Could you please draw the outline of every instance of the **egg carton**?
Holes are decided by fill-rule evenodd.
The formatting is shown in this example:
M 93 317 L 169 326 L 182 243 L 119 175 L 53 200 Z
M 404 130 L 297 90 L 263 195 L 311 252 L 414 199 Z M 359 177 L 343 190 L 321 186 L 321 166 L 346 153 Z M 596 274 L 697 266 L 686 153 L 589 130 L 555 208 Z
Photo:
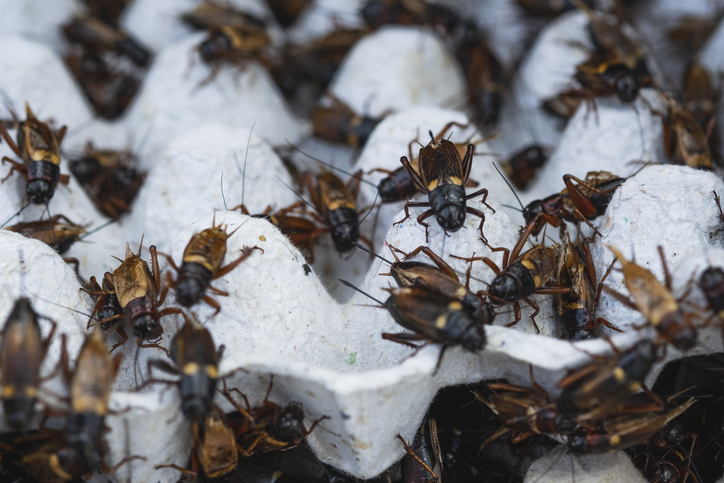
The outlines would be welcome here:
M 302 402 L 307 423 L 328 416 L 306 440 L 319 459 L 359 478 L 375 477 L 404 454 L 395 434 L 410 440 L 439 388 L 499 378 L 527 386 L 532 365 L 538 382 L 555 397 L 561 376 L 591 360 L 590 354 L 610 354 L 612 348 L 602 339 L 572 344 L 561 339 L 549 298 L 533 296 L 540 308 L 537 334 L 524 305 L 522 321 L 508 329 L 514 315 L 502 312 L 486 330 L 487 346 L 477 354 L 451 347 L 435 372 L 441 347 L 432 344 L 417 352 L 380 338 L 380 333 L 401 331 L 388 314 L 362 295 L 343 289 L 333 281 L 343 277 L 382 301 L 392 280 L 381 275 L 387 264 L 357 251 L 349 260 L 333 252 L 327 238 L 310 273 L 303 255 L 268 222 L 227 210 L 243 201 L 253 213 L 296 202 L 289 177 L 272 147 L 298 141 L 311 132 L 309 124 L 293 116 L 261 66 L 224 66 L 211 84 L 199 86 L 209 74 L 208 66 L 190 60 L 201 35 L 177 27 L 176 14 L 196 3 L 136 0 L 124 19 L 124 26 L 157 52 L 137 100 L 120 121 L 86 123 L 93 116 L 54 49 L 22 22 L 3 31 L 0 85 L 20 115 L 27 101 L 42 120 L 52 118 L 72 128 L 61 149 L 67 154 L 81 151 L 89 137 L 100 147 L 138 147 L 142 138 L 149 137 L 137 155 L 148 176 L 130 215 L 70 248 L 84 277 L 115 269 L 128 244 L 136 252 L 141 240 L 170 253 L 178 265 L 189 237 L 215 223 L 236 231 L 228 241 L 228 263 L 243 247 L 260 246 L 242 265 L 212 284 L 230 295 L 218 298 L 223 310 L 216 316 L 208 305 L 192 309 L 226 351 L 220 365 L 228 387 L 242 390 L 253 405 L 260 404 L 272 374 L 275 381 L 271 399 L 277 403 Z M 535 184 L 521 197 L 524 204 L 562 189 L 561 175 L 603 169 L 631 178 L 615 193 L 606 215 L 593 222 L 602 235 L 591 245 L 596 270 L 602 274 L 613 259 L 607 243 L 663 279 L 657 246 L 663 246 L 678 294 L 709 264 L 724 263 L 718 212 L 711 191 L 724 192 L 719 175 L 664 165 L 660 121 L 642 100 L 628 107 L 611 98 L 598 101 L 596 114 L 581 107 L 565 128 L 538 109 L 539 101 L 564 87 L 577 63 L 587 55 L 570 44 L 586 40 L 584 15 L 573 12 L 549 24 L 523 62 L 501 121 L 501 136 L 477 145 L 471 176 L 490 192 L 486 209 L 477 198 L 469 203 L 485 213 L 484 233 L 492 246 L 513 247 L 523 218 L 512 207 L 518 202 L 492 166 L 493 160 L 535 140 L 557 146 Z M 397 168 L 412 139 L 424 140 L 449 122 L 468 123 L 466 112 L 449 108 L 463 105 L 464 79 L 450 52 L 429 29 L 390 26 L 365 38 L 353 50 L 329 89 L 359 112 L 376 116 L 389 110 L 350 169 Z M 136 393 L 150 359 L 166 358 L 157 348 L 140 350 L 131 341 L 117 349 L 124 356 L 111 399 L 108 464 L 126 458 L 130 440 L 133 453 L 147 458 L 126 463 L 116 474 L 95 477 L 123 481 L 177 481 L 179 473 L 160 464 L 187 465 L 191 442 L 190 426 L 180 414 L 178 390 L 156 386 Z M 92 303 L 62 259 L 48 247 L 15 234 L 0 232 L 0 320 L 4 320 L 18 296 L 32 297 L 35 310 L 57 322 L 74 357 L 82 343 Z M 500 265 L 502 257 L 481 243 L 477 218 L 469 215 L 462 230 L 447 235 L 433 222 L 427 243 L 424 229 L 414 220 L 423 210 L 412 209 L 406 221 L 400 203 L 382 207 L 375 227 L 372 215 L 366 218 L 362 231 L 378 233 L 373 246 L 385 257 L 387 244 L 408 252 L 425 243 L 463 277 L 469 264 L 452 256 L 488 256 Z M 624 454 L 578 457 L 560 448 L 532 465 L 528 481 L 561 481 L 574 471 L 577 482 L 640 477 Z M 105 221 L 72 178 L 69 187 L 59 187 L 49 209 L 78 222 L 98 226 Z M 597 314 L 628 332 L 612 335 L 613 344 L 622 349 L 654 333 L 633 328 L 642 318 L 604 293 Z M 685 354 L 671 348 L 645 380 L 651 386 L 666 363 L 683 357 L 722 351 L 720 330 L 700 330 L 698 346 Z M 0 219 L 10 219 L 23 204 L 24 181 L 15 175 L 0 189 Z M 471 289 L 482 290 L 495 276 L 484 264 L 473 264 Z M 77 6 L 69 4 L 38 24 L 47 30 L 73 15 Z M 167 347 L 183 320 L 171 315 L 163 319 L 165 332 L 160 344 Z M 55 369 L 60 351 L 56 336 L 42 370 L 46 374 Z M 17 216 L 18 221 L 38 220 L 45 208 L 30 206 Z M 312 11 L 297 29 L 323 33 Z M 476 140 L 472 129 L 452 128 L 452 141 Z M 364 184 L 360 191 L 360 206 L 372 205 L 376 190 Z M 40 0 L 27 1 L 33 8 L 16 14 L 20 18 L 43 15 Z M 606 284 L 625 293 L 621 274 L 614 270 Z M 62 395 L 65 387 L 57 378 L 47 385 L 49 393 Z M 655 92 L 644 92 L 649 106 L 660 102 Z M 500 39 L 522 37 L 520 29 L 501 34 Z M 14 156 L 3 142 L 0 155 Z M 230 410 L 223 396 L 214 402 Z M 64 158 L 60 171 L 69 172 Z M 695 286 L 691 297 L 702 297 Z

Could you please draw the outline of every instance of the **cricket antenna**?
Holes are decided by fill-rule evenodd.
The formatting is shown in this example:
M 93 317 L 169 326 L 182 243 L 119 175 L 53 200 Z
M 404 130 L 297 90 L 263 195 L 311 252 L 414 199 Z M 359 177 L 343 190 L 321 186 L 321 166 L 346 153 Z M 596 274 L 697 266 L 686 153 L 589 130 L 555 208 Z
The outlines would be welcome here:
M 383 204 L 384 203 L 380 203 L 377 208 L 375 216 L 373 222 L 373 226 L 371 236 L 371 240 L 374 242 L 376 235 L 379 217 Z M 724 221 L 724 216 L 722 218 Z
M 4 228 L 6 225 L 16 217 L 20 215 L 24 209 L 28 207 L 31 203 L 29 202 L 23 206 L 13 215 L 1 226 L 0 225 L 0 229 Z
M 136 352 L 134 358 L 133 370 L 134 372 L 134 382 L 137 389 L 139 387 L 138 376 L 138 362 L 141 345 L 137 345 Z
M 393 263 L 388 260 L 380 255 L 370 250 L 362 245 L 358 242 L 353 242 L 353 244 L 362 250 L 373 256 L 378 258 L 383 261 L 391 265 Z
M 698 481 L 704 481 L 699 473 L 699 472 L 691 457 L 679 441 L 675 441 L 675 443 L 679 448 L 681 452 L 685 458 L 689 462 L 691 470 Z
M 94 115 L 94 116 L 82 122 L 78 125 L 72 128 L 67 131 L 64 139 L 68 139 L 73 137 L 83 132 L 89 127 L 96 121 L 97 121 L 98 117 Z
M 372 300 L 378 303 L 383 308 L 385 307 L 383 302 L 373 297 L 360 289 L 351 283 L 342 279 L 338 279 L 342 284 L 366 296 Z
M 154 127 L 154 122 L 155 116 L 150 119 L 147 129 L 134 152 L 137 160 L 143 150 L 146 146 Z
M 38 295 L 27 289 L 27 288 L 23 283 L 23 287 L 27 292 L 27 293 L 41 301 L 49 304 L 81 315 L 86 316 L 94 320 L 99 320 L 95 316 L 87 313 L 52 301 L 44 298 Z
M 47 213 L 49 221 L 52 217 L 52 216 L 49 210 L 49 199 L 48 202 L 45 203 L 45 212 Z M 41 219 L 42 221 L 42 217 L 41 215 Z
M 118 221 L 118 219 L 112 219 L 102 224 L 90 231 L 86 232 L 82 239 L 86 238 L 92 234 Z
M 247 144 L 246 148 L 245 157 L 242 173 L 242 187 L 241 206 L 244 206 L 245 182 L 246 169 L 247 165 L 250 142 L 254 127 L 255 127 L 255 123 L 253 123 L 247 140 Z M 237 164 L 238 169 L 238 157 L 236 157 Z M 235 155 L 236 156 L 236 152 Z
M 522 118 L 531 136 L 533 141 L 535 145 L 540 145 L 540 135 L 533 122 L 531 122 L 530 116 L 527 116 L 522 113 L 517 103 L 513 102 L 512 105 L 516 118 L 520 119 Z M 525 91 L 528 96 L 532 96 L 527 82 L 524 80 L 520 83 L 520 87 Z M 537 122 L 536 116 L 533 116 L 533 120 Z
M 24 292 L 26 291 L 25 282 L 25 275 L 27 270 L 27 266 L 24 257 L 22 246 L 18 248 L 19 256 L 19 262 L 20 268 L 19 273 L 21 290 Z
M 501 206 L 503 206 L 513 210 L 518 211 L 522 213 L 522 210 L 520 208 L 510 205 L 505 204 L 501 204 Z
M 521 212 L 525 209 L 515 190 L 510 184 L 506 178 L 499 169 L 495 163 L 494 161 L 492 164 L 501 177 L 513 193 L 521 208 Z
M 318 213 L 320 213 L 319 212 L 316 207 L 311 204 L 306 200 L 304 198 L 302 194 L 286 183 L 280 178 L 277 176 L 275 176 L 277 180 L 296 195 L 300 200 L 303 203 L 307 206 L 311 208 Z
M 629 178 L 634 176 L 638 174 L 640 172 L 646 167 L 650 165 L 654 161 L 650 160 L 645 163 L 637 170 L 633 173 L 634 174 L 629 175 Z
M 483 284 L 489 287 L 490 285 L 490 283 L 485 281 L 481 279 L 471 275 L 471 280 L 473 280 Z
M 226 201 L 223 186 L 223 177 L 224 173 L 222 171 L 220 181 L 220 186 L 222 198 L 225 210 L 228 211 L 228 207 Z
M 298 152 L 312 160 L 324 166 L 337 171 L 351 177 L 357 177 L 360 181 L 376 188 L 379 186 L 367 180 L 366 180 L 354 173 L 351 173 L 338 167 L 334 166 L 329 163 L 325 162 L 320 159 L 313 156 L 305 152 L 291 143 L 287 139 L 287 142 L 292 149 Z
M 641 158 L 645 154 L 646 148 L 646 143 L 644 135 L 644 131 L 642 123 L 640 114 L 635 102 L 634 101 L 631 105 L 634 112 L 636 116 L 638 127 L 639 125 L 639 135 L 641 143 L 642 153 Z
M 361 220 L 359 221 L 358 226 L 360 226 L 373 210 L 377 201 L 379 197 L 379 189 L 376 194 L 372 204 L 367 212 Z

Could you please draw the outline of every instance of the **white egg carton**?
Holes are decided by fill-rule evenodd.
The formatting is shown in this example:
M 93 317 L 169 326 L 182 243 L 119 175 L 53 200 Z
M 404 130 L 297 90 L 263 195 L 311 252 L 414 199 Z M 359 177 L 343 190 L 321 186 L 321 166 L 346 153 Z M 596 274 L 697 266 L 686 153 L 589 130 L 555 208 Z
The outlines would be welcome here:
M 253 213 L 289 205 L 298 199 L 286 186 L 293 183 L 271 146 L 298 141 L 310 133 L 310 125 L 291 114 L 265 70 L 252 62 L 242 70 L 226 65 L 210 84 L 199 86 L 210 70 L 191 55 L 202 36 L 177 25 L 176 16 L 198 2 L 135 0 L 124 20 L 125 27 L 157 52 L 130 112 L 116 123 L 96 122 L 74 134 L 73 130 L 93 116 L 54 49 L 43 44 L 34 28 L 54 29 L 77 10 L 71 3 L 35 26 L 24 20 L 1 31 L 0 84 L 22 119 L 27 101 L 38 116 L 72 128 L 62 147 L 65 152 L 79 152 L 89 138 L 99 147 L 135 147 L 148 132 L 149 141 L 138 156 L 148 176 L 130 215 L 71 248 L 85 278 L 115 270 L 128 242 L 134 252 L 144 234 L 144 250 L 150 243 L 171 254 L 177 264 L 191 235 L 216 223 L 237 231 L 228 241 L 227 263 L 246 245 L 264 248 L 213 285 L 231 295 L 218 298 L 223 310 L 217 315 L 206 305 L 193 309 L 225 351 L 220 367 L 229 387 L 238 388 L 259 405 L 272 373 L 276 378 L 271 400 L 303 402 L 307 424 L 324 415 L 329 416 L 307 439 L 319 459 L 362 479 L 376 476 L 398 460 L 404 452 L 395 435 L 410 439 L 439 388 L 501 377 L 525 386 L 531 364 L 538 382 L 555 396 L 557 383 L 566 372 L 591 360 L 587 354 L 611 353 L 610 345 L 600 340 L 571 344 L 560 339 L 549 297 L 533 296 L 542 309 L 536 320 L 542 334 L 536 334 L 524 303 L 522 320 L 511 329 L 512 313 L 501 314 L 487 331 L 487 347 L 476 354 L 452 347 L 435 375 L 440 347 L 432 344 L 410 357 L 412 350 L 382 339 L 380 333 L 401 331 L 386 311 L 361 295 L 327 286 L 320 280 L 348 279 L 372 296 L 384 300 L 391 279 L 380 275 L 386 264 L 356 251 L 350 261 L 333 252 L 329 239 L 317 248 L 318 260 L 308 274 L 302 254 L 268 222 L 225 211 L 243 201 Z M 510 91 L 516 107 L 506 106 L 498 139 L 477 145 L 471 178 L 489 190 L 490 211 L 476 199 L 468 203 L 486 213 L 484 232 L 492 246 L 514 246 L 522 216 L 506 206 L 518 203 L 492 166 L 495 155 L 506 155 L 534 140 L 558 146 L 532 188 L 521 196 L 524 203 L 561 191 L 563 173 L 583 177 L 588 170 L 606 170 L 628 177 L 641 167 L 640 161 L 654 162 L 617 189 L 606 215 L 593 222 L 603 236 L 593 243 L 592 253 L 599 274 L 609 266 L 613 255 L 603 245 L 612 244 L 663 279 L 657 247 L 662 245 L 679 294 L 695 272 L 724 261 L 718 213 L 711 191 L 724 195 L 724 184 L 718 175 L 664 165 L 660 120 L 639 100 L 632 109 L 611 98 L 597 101 L 597 114 L 580 109 L 565 128 L 537 108 L 539 101 L 564 87 L 574 67 L 587 56 L 570 42 L 586 42 L 585 17 L 575 12 L 550 23 L 528 54 Z M 429 29 L 390 27 L 368 36 L 355 47 L 329 89 L 359 112 L 372 115 L 393 111 L 376 129 L 352 169 L 395 168 L 417 135 L 422 143 L 449 122 L 467 123 L 467 114 L 449 108 L 463 106 L 464 80 L 451 54 Z M 124 459 L 130 440 L 133 453 L 147 457 L 124 465 L 116 476 L 120 481 L 177 481 L 179 472 L 154 466 L 188 463 L 191 440 L 189 425 L 180 414 L 177 389 L 131 392 L 146 375 L 146 360 L 166 357 L 157 349 L 138 350 L 131 340 L 117 350 L 124 356 L 111 403 L 108 464 Z M 41 243 L 0 231 L 0 320 L 4 320 L 18 295 L 30 296 L 37 311 L 54 319 L 68 338 L 73 356 L 82 342 L 92 304 L 61 257 Z M 576 463 L 576 480 L 595 481 L 639 476 L 624 454 L 577 458 L 560 449 L 531 466 L 530 481 L 561 481 Z M 428 245 L 463 277 L 468 264 L 449 255 L 502 257 L 481 244 L 477 218 L 469 215 L 462 230 L 447 235 L 432 221 Z M 382 207 L 376 228 L 375 249 L 388 258 L 387 243 L 407 252 L 426 243 L 424 229 L 414 220 L 423 210 L 411 209 L 411 219 L 391 227 L 404 216 L 401 203 Z M 69 187 L 58 187 L 49 210 L 97 227 L 105 221 L 72 178 Z M 611 338 L 622 349 L 653 332 L 632 329 L 642 318 L 604 293 L 597 314 L 628 332 Z M 16 174 L 0 189 L 0 220 L 9 219 L 21 207 L 25 182 Z M 700 331 L 700 342 L 687 356 L 722 351 L 721 331 L 714 328 Z M 495 274 L 480 262 L 473 265 L 473 290 L 482 290 Z M 29 10 L 12 10 L 18 19 L 44 15 L 41 7 L 58 1 L 25 0 Z M 183 320 L 172 315 L 163 319 L 165 331 L 161 344 L 167 347 Z M 646 379 L 651 384 L 666 363 L 685 355 L 671 348 Z M 310 13 L 299 23 L 310 32 L 323 31 L 318 14 Z M 57 336 L 43 367 L 46 374 L 55 367 L 60 349 Z M 376 195 L 374 188 L 362 184 L 359 206 L 371 206 Z M 522 29 L 490 28 L 500 39 L 520 38 Z M 17 221 L 38 220 L 44 208 L 29 206 Z M 452 141 L 471 140 L 472 129 L 452 128 Z M 606 284 L 625 293 L 621 273 L 613 271 Z M 242 5 L 263 9 L 263 2 L 233 2 Z M 649 104 L 658 103 L 655 92 L 644 92 Z M 55 379 L 48 387 L 62 394 L 63 386 Z M 364 232 L 372 232 L 372 215 L 363 223 Z M 5 143 L 1 143 L 0 154 L 14 157 Z M 18 1 L 0 1 L 0 10 Z M 229 409 L 221 395 L 215 402 Z

